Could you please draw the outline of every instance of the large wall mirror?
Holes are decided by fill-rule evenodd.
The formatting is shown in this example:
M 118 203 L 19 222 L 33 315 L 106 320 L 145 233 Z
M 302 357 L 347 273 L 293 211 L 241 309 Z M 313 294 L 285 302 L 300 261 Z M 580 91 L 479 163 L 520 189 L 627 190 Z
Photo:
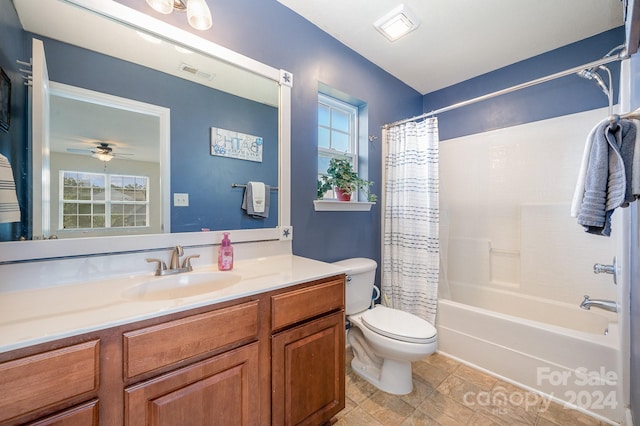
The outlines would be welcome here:
M 50 186 L 29 201 L 46 217 L 42 233 L 34 232 L 34 240 L 54 235 L 60 238 L 109 236 L 136 234 L 135 227 L 120 227 L 123 218 L 114 218 L 112 229 L 88 229 L 92 219 L 67 217 L 61 202 L 66 187 L 78 184 L 82 177 L 93 185 L 87 177 L 134 176 L 149 177 L 148 187 L 162 199 L 147 204 L 148 218 L 138 213 L 142 233 L 156 234 L 141 240 L 136 249 L 166 241 L 157 234 L 234 230 L 242 241 L 279 239 L 279 228 L 290 224 L 289 154 L 290 150 L 290 76 L 285 72 L 260 63 L 111 0 L 13 0 L 24 29 L 43 41 L 51 89 L 50 110 L 42 170 Z M 245 183 L 256 180 L 271 186 L 268 218 L 248 215 L 241 208 Z M 113 99 L 149 106 L 151 113 L 118 109 Z M 162 141 L 162 114 L 153 112 L 155 108 L 170 117 L 168 140 Z M 188 194 L 188 206 L 175 205 L 175 195 Z M 99 154 L 105 150 L 114 156 L 108 161 L 101 160 Z M 67 179 L 64 171 L 78 172 L 77 180 Z M 132 208 L 128 221 L 133 221 L 140 209 Z M 117 248 L 118 238 L 110 237 L 111 251 Z M 21 252 L 32 242 L 19 242 Z M 87 239 L 83 238 L 82 253 L 86 253 Z M 165 148 L 169 158 L 161 160 Z M 94 93 L 97 100 L 86 101 Z M 36 181 L 44 180 L 36 171 Z

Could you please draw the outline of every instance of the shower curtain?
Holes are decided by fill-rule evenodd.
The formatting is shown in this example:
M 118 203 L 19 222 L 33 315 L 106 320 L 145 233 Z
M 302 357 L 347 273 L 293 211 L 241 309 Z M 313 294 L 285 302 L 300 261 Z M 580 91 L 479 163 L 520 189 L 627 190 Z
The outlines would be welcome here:
M 438 297 L 439 261 L 439 143 L 437 118 L 431 118 L 420 122 L 411 122 L 390 127 L 386 131 L 385 143 L 386 147 L 384 177 L 384 214 L 382 288 L 383 302 L 390 306 L 416 315 L 434 324 Z

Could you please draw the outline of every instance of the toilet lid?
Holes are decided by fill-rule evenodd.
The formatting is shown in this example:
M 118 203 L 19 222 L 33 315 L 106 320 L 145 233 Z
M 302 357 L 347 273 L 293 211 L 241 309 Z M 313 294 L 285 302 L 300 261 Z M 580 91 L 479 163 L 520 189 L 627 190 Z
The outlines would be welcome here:
M 370 329 L 380 334 L 393 339 L 413 343 L 429 343 L 433 341 L 437 333 L 435 328 L 428 322 L 412 314 L 402 311 L 378 305 L 373 309 L 369 310 L 363 314 L 361 318 L 364 325 Z

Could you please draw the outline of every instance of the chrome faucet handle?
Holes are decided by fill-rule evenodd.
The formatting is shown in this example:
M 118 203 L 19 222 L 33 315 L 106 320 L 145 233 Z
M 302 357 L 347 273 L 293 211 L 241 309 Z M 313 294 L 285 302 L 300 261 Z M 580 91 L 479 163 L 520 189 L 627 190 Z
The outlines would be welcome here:
M 185 257 L 182 264 L 182 268 L 185 269 L 185 268 L 189 270 L 187 271 L 191 271 L 193 269 L 191 263 L 191 259 L 194 258 L 199 258 L 200 256 L 199 254 L 195 254 L 193 255 L 189 255 Z
M 617 266 L 616 257 L 614 257 L 611 265 L 607 265 L 598 263 L 594 264 L 593 268 L 593 272 L 596 274 L 606 273 L 607 274 L 612 274 L 613 278 L 614 284 L 617 284 Z
M 157 264 L 156 272 L 155 270 L 156 275 L 160 275 L 162 272 L 167 270 L 167 266 L 165 262 L 160 259 L 151 258 L 147 258 L 146 260 L 149 264 L 150 263 L 156 262 Z
M 183 254 L 183 249 L 181 245 L 177 245 L 173 250 L 170 262 L 169 269 L 178 269 L 180 268 L 180 264 L 179 259 Z

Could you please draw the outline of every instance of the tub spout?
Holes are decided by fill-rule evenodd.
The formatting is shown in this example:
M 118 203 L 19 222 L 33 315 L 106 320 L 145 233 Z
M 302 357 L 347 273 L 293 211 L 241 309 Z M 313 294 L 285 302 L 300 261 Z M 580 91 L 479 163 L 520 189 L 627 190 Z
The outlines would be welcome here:
M 584 299 L 580 305 L 580 308 L 587 310 L 590 310 L 591 307 L 594 307 L 602 309 L 613 312 L 617 312 L 618 310 L 617 304 L 615 301 L 596 299 L 591 299 L 588 295 L 584 295 Z

